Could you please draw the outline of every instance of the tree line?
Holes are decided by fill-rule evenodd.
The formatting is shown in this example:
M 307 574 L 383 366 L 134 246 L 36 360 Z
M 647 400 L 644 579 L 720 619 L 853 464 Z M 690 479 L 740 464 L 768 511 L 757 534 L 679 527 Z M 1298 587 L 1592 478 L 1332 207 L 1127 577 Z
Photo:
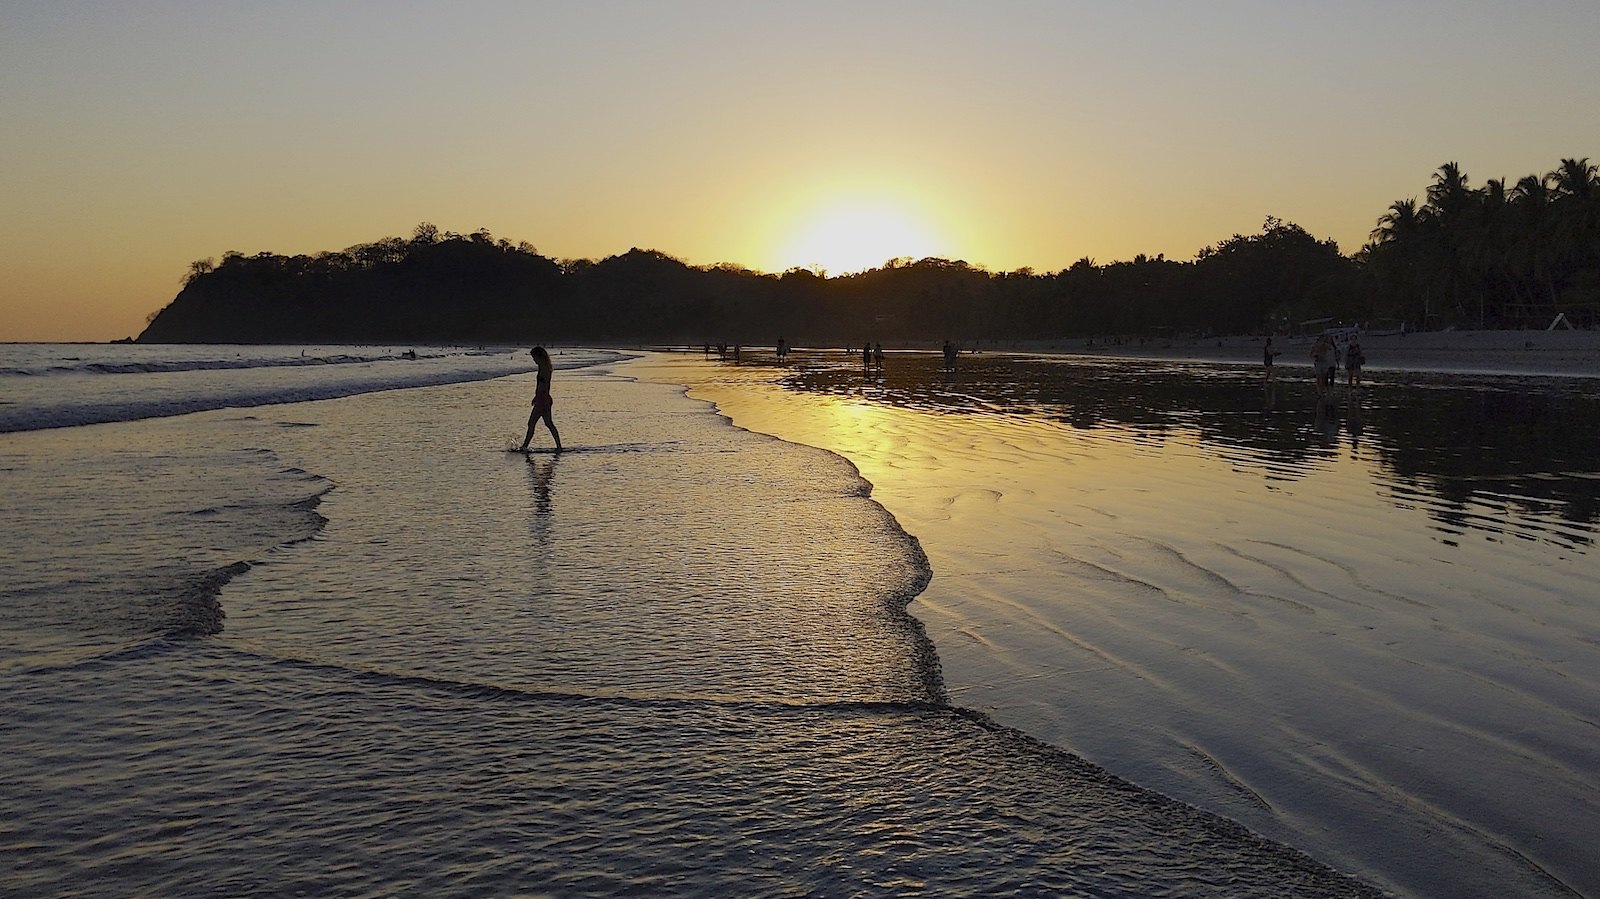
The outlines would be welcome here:
M 1561 314 L 1594 328 L 1600 303 L 1600 172 L 1586 159 L 1568 159 L 1548 174 L 1525 176 L 1509 186 L 1505 179 L 1491 179 L 1475 190 L 1457 163 L 1446 163 L 1436 172 L 1420 206 L 1414 197 L 1396 201 L 1379 219 L 1368 244 L 1358 256 L 1378 293 L 1372 302 L 1391 305 L 1425 327 L 1456 324 L 1483 327 L 1541 326 Z
M 1413 199 L 1397 201 L 1379 218 L 1369 243 L 1350 256 L 1294 224 L 1269 216 L 1259 233 L 1229 237 L 1182 262 L 1158 256 L 1100 264 L 1086 257 L 1058 273 L 992 272 L 956 259 L 894 259 L 865 272 L 833 277 L 798 267 L 775 275 L 730 264 L 692 266 L 658 251 L 637 249 L 599 260 L 546 258 L 527 242 L 514 244 L 481 230 L 463 236 L 422 222 L 409 238 L 392 237 L 334 252 L 293 256 L 233 253 L 192 263 L 177 298 L 151 318 L 141 342 L 770 342 L 782 334 L 801 344 L 852 344 L 862 341 L 999 341 L 1097 336 L 1283 332 L 1297 323 L 1324 319 L 1412 327 L 1544 327 L 1560 312 L 1578 327 L 1600 326 L 1600 176 L 1587 160 L 1567 159 L 1552 173 L 1472 188 L 1455 162 L 1440 168 L 1420 205 Z

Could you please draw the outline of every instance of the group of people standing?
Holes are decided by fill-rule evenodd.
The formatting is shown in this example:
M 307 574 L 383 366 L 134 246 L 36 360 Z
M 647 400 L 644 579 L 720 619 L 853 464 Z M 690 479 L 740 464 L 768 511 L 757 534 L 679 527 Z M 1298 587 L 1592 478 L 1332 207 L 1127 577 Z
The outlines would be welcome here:
M 1347 387 L 1356 388 L 1361 386 L 1361 373 L 1366 359 L 1358 337 L 1353 337 L 1342 349 L 1330 333 L 1324 332 L 1315 339 L 1310 351 L 1318 397 L 1327 395 L 1335 388 L 1338 368 L 1342 365 L 1346 373 Z M 1275 360 L 1282 353 L 1274 347 L 1272 338 L 1268 336 L 1263 351 L 1263 363 L 1268 383 L 1275 380 Z
M 861 352 L 864 369 L 870 371 L 877 370 L 880 374 L 884 368 L 884 351 L 881 344 L 864 343 Z

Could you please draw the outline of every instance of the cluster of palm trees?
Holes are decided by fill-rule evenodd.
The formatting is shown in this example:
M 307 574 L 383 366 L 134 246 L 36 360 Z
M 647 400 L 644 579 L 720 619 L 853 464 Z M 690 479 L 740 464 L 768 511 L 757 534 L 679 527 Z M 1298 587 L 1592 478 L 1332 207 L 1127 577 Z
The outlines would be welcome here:
M 1457 162 L 1445 163 L 1435 174 L 1421 206 L 1414 198 L 1397 201 L 1381 216 L 1367 246 L 1357 255 L 1373 277 L 1380 302 L 1394 317 L 1430 328 L 1454 325 L 1466 327 L 1545 327 L 1561 313 L 1576 326 L 1600 326 L 1600 168 L 1585 159 L 1562 159 L 1559 167 L 1547 174 L 1525 176 L 1508 188 L 1505 179 L 1492 179 L 1474 190 Z

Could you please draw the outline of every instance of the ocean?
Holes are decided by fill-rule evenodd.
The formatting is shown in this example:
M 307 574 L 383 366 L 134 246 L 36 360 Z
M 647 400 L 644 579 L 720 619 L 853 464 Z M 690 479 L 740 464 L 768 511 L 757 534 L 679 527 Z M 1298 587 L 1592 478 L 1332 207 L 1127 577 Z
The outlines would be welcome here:
M 534 383 L 525 349 L 170 347 L 72 345 L 0 347 L 0 707 L 0 891 L 9 896 L 957 895 L 1364 896 L 1370 887 L 1230 821 L 1145 789 L 948 699 L 936 647 L 910 607 L 932 576 L 927 558 L 844 457 L 740 429 L 677 386 L 640 382 L 610 350 L 556 350 L 555 413 L 568 451 L 555 455 L 542 431 L 529 454 L 516 453 Z

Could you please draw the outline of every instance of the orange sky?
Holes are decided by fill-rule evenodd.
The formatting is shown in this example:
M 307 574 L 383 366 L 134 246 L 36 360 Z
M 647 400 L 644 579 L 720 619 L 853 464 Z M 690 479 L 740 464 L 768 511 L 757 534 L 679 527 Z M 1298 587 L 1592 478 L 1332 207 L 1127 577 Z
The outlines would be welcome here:
M 1181 258 L 1277 215 L 1353 252 L 1391 201 L 1421 194 L 1439 164 L 1457 160 L 1474 182 L 1550 171 L 1563 156 L 1600 156 L 1600 118 L 1593 115 L 1593 86 L 1600 82 L 1600 9 L 1588 2 L 1101 2 L 889 3 L 602 2 L 584 3 L 196 3 L 0 4 L 0 340 L 106 340 L 138 333 L 146 317 L 171 300 L 190 261 L 228 251 L 308 253 L 409 233 L 419 221 L 530 242 L 549 257 L 604 257 L 638 245 L 700 264 L 732 262 L 771 272 L 798 265 L 841 273 L 900 256 L 942 255 L 1001 270 L 1055 271 L 1086 255 L 1104 263 L 1145 253 Z

